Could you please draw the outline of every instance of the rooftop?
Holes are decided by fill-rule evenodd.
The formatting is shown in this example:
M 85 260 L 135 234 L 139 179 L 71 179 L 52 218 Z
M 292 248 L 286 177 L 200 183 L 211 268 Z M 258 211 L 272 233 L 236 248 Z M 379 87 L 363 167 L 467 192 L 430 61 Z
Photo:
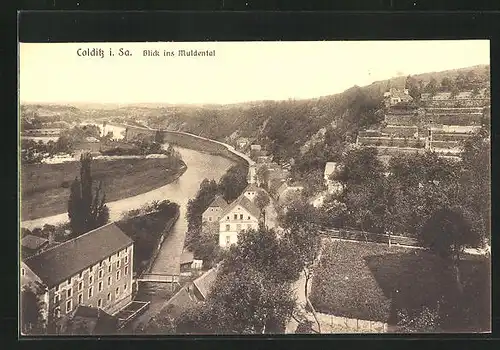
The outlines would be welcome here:
M 252 215 L 257 218 L 261 217 L 260 216 L 260 211 L 256 206 L 255 204 L 251 202 L 248 198 L 243 195 L 240 195 L 237 199 L 232 202 L 224 211 L 224 213 L 230 212 L 232 210 L 237 206 L 240 205 Z
M 211 203 L 210 202 L 209 208 L 212 207 L 217 207 L 224 208 L 227 206 L 227 202 L 221 197 L 223 196 L 217 195 Z
M 186 251 L 183 251 L 181 256 L 180 259 L 180 265 L 193 262 L 194 258 L 194 253 L 193 253 L 189 251 L 185 250 Z
M 217 270 L 216 268 L 212 268 L 205 273 L 194 281 L 193 283 L 200 292 L 204 298 L 205 299 L 206 299 L 212 288 L 215 282 L 215 280 L 217 276 Z
M 27 266 L 50 288 L 73 276 L 94 264 L 123 249 L 133 244 L 133 240 L 117 227 L 115 223 L 110 223 L 96 229 L 33 256 L 24 261 Z

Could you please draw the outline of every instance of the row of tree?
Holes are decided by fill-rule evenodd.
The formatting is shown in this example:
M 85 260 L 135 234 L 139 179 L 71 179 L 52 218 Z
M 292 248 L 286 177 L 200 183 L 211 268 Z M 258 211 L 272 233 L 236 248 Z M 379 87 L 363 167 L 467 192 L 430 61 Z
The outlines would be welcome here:
M 371 232 L 389 232 L 416 237 L 428 242 L 424 226 L 431 217 L 443 209 L 449 209 L 469 222 L 471 229 L 465 236 L 460 238 L 460 245 L 478 246 L 490 238 L 490 207 L 491 203 L 490 176 L 490 148 L 486 129 L 482 131 L 465 142 L 461 161 L 454 161 L 441 158 L 431 152 L 421 154 L 398 156 L 392 158 L 387 168 L 378 159 L 376 150 L 372 148 L 355 149 L 346 153 L 342 160 L 343 168 L 333 179 L 342 183 L 343 189 L 340 194 L 330 196 L 326 201 L 323 209 L 324 217 L 324 224 L 337 227 L 352 227 Z
M 444 76 L 439 83 L 435 77 L 432 77 L 427 83 L 412 76 L 408 76 L 405 83 L 405 88 L 409 90 L 409 94 L 416 100 L 419 100 L 421 93 L 427 93 L 434 94 L 438 92 L 451 92 L 452 94 L 456 94 L 460 91 L 472 90 L 473 92 L 477 93 L 480 88 L 487 87 L 490 78 L 489 73 L 489 68 L 482 75 L 473 70 L 466 72 L 460 72 L 453 78 L 449 76 Z

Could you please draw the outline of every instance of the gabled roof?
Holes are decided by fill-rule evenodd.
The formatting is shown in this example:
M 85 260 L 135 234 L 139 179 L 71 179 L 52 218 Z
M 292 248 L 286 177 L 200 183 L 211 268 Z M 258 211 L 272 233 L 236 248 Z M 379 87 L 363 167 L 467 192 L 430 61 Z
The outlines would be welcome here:
M 244 192 L 253 191 L 257 191 L 259 190 L 258 186 L 254 183 L 249 184 L 245 189 Z
M 118 319 L 101 309 L 82 305 L 78 305 L 76 309 L 68 323 L 68 327 L 66 332 L 71 334 L 82 333 L 82 329 L 80 328 L 83 324 L 85 328 L 85 334 L 100 334 L 104 335 L 108 334 L 112 334 L 117 331 Z
M 48 239 L 32 235 L 27 235 L 21 239 L 21 244 L 23 248 L 31 249 L 32 250 L 36 250 L 38 249 L 47 243 L 48 243 Z
M 208 208 L 213 207 L 217 207 L 224 208 L 227 206 L 227 202 L 224 200 L 222 196 L 219 195 L 218 194 L 210 204 L 208 207 Z
M 206 299 L 212 288 L 215 282 L 215 280 L 217 276 L 217 270 L 216 268 L 212 268 L 194 281 L 193 283 L 196 287 L 203 297 L 205 299 Z
M 230 212 L 231 211 L 236 207 L 239 205 L 243 207 L 246 210 L 252 215 L 257 218 L 261 217 L 260 216 L 260 210 L 246 197 L 242 194 L 225 209 L 222 215 L 223 216 Z
M 24 261 L 27 266 L 50 288 L 73 276 L 94 264 L 119 251 L 133 244 L 133 240 L 128 236 L 113 222 L 103 226 L 33 256 Z
M 182 265 L 188 263 L 192 263 L 194 259 L 194 253 L 186 250 L 182 252 L 180 259 L 180 264 Z
M 174 319 L 181 315 L 183 311 L 197 304 L 196 299 L 192 298 L 189 293 L 186 289 L 186 287 L 183 287 L 166 303 L 164 308 L 168 313 L 168 315 Z

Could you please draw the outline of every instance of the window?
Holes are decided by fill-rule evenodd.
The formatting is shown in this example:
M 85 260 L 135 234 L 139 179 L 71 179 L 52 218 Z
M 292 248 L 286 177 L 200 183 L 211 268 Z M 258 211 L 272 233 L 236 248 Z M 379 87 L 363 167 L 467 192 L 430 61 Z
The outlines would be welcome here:
M 117 268 L 120 268 L 120 260 L 118 260 L 117 263 Z
M 112 256 L 111 258 L 111 255 L 108 259 L 108 262 L 111 263 Z
M 70 285 L 71 283 L 71 278 L 70 278 L 67 280 L 67 284 Z
M 120 271 L 117 271 L 116 275 L 116 279 L 117 281 L 120 280 Z
M 83 272 L 80 272 L 79 274 L 79 278 L 82 278 L 83 276 Z
M 128 256 L 125 256 L 125 263 L 128 263 Z
M 124 293 L 127 289 L 127 284 L 125 284 L 124 287 Z
M 240 214 L 240 220 L 243 220 L 243 214 Z
M 230 235 L 226 236 L 226 245 L 229 245 L 230 243 L 230 236 L 228 236 Z
M 212 221 L 212 217 L 208 217 L 208 221 L 211 222 Z
M 112 267 L 110 264 L 108 267 L 108 273 L 111 273 Z
M 124 275 L 127 275 L 128 273 L 128 266 L 125 266 L 124 273 Z
M 107 296 L 107 300 L 110 301 L 111 299 L 111 293 L 108 293 Z
M 119 294 L 119 287 L 117 287 L 115 291 L 115 295 L 118 296 Z
M 21 268 L 21 275 L 24 276 L 25 276 L 25 269 L 23 268 Z
M 108 286 L 110 286 L 112 281 L 112 277 L 110 275 L 108 278 Z
M 248 220 L 250 220 L 250 216 L 248 216 Z
M 55 288 L 55 291 L 58 292 L 60 288 L 60 287 L 58 284 Z
M 227 216 L 227 220 L 229 220 L 229 216 Z
M 69 288 L 67 291 L 67 296 L 68 298 L 72 296 L 72 288 Z
M 54 303 L 57 304 L 60 302 L 60 296 L 59 295 L 55 295 L 54 299 Z
M 89 276 L 89 284 L 90 286 L 93 282 L 93 276 Z
M 89 269 L 89 273 L 92 273 L 93 271 L 93 267 L 92 265 Z
M 90 299 L 93 295 L 93 287 L 90 287 L 88 290 L 88 296 Z
M 103 263 L 103 261 L 100 261 L 99 263 L 99 267 L 102 267 Z
M 60 309 L 58 306 L 54 311 L 54 316 L 56 317 L 60 317 Z
M 103 274 L 103 270 L 99 270 L 98 277 L 98 278 L 102 278 Z
M 102 305 L 102 299 L 98 299 L 97 306 L 100 308 Z
M 83 282 L 79 282 L 78 287 L 78 291 L 81 291 L 83 288 Z
M 68 300 L 66 304 L 66 312 L 70 312 L 72 309 L 72 300 Z
M 228 225 L 230 224 L 226 225 L 226 231 L 230 231 L 230 225 Z
M 234 214 L 234 218 L 236 221 L 237 217 L 237 214 Z
M 100 281 L 98 285 L 98 290 L 99 292 L 102 291 L 103 287 L 102 289 L 102 281 Z
M 78 303 L 79 305 L 83 303 L 83 294 L 79 294 L 78 297 Z
M 122 257 L 121 256 L 122 251 L 119 251 L 118 256 L 118 257 Z

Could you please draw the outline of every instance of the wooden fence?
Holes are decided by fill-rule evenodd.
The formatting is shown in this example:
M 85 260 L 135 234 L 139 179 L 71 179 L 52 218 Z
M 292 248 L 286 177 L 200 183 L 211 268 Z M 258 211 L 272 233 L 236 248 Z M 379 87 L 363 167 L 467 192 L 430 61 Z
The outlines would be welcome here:
M 410 246 L 415 247 L 421 247 L 417 239 L 409 237 L 393 235 L 381 234 L 350 229 L 328 229 L 326 228 L 322 230 L 323 234 L 329 237 L 343 239 L 368 242 L 383 243 L 388 244 L 390 237 L 391 244 L 400 245 Z

